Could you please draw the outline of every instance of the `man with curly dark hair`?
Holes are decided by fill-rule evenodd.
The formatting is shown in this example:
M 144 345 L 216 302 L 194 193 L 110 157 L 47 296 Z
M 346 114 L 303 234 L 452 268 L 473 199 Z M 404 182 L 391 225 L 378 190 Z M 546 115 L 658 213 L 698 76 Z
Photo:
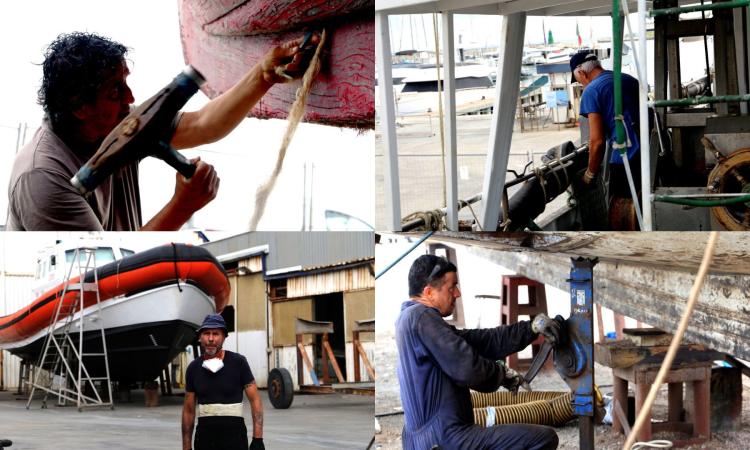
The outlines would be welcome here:
M 37 99 L 45 110 L 45 119 L 33 138 L 16 156 L 9 185 L 9 208 L 7 230 L 69 230 L 92 231 L 177 230 L 196 212 L 215 198 L 219 185 L 219 179 L 213 167 L 197 158 L 192 161 L 196 166 L 195 174 L 190 180 L 176 173 L 175 192 L 170 201 L 146 224 L 142 223 L 137 162 L 122 167 L 85 198 L 68 181 L 94 153 L 103 140 L 130 111 L 135 99 L 127 83 L 129 71 L 125 58 L 128 49 L 121 44 L 96 34 L 75 32 L 58 36 L 49 46 L 42 64 L 43 78 Z M 273 84 L 289 81 L 276 73 L 277 66 L 283 66 L 286 73 L 300 74 L 302 62 L 298 39 L 273 48 L 238 81 L 236 85 L 197 111 L 178 114 L 173 123 L 172 147 L 179 150 L 218 141 L 235 128 Z M 314 35 L 312 43 L 320 39 Z

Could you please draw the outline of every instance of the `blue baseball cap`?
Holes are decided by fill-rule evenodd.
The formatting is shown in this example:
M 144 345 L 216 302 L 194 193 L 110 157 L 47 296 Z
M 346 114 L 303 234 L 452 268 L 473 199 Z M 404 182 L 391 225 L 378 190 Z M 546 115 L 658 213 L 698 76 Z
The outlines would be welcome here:
M 197 330 L 199 334 L 203 331 L 207 329 L 223 329 L 225 336 L 228 335 L 228 331 L 225 320 L 221 315 L 217 314 L 208 314 L 204 319 L 201 327 Z
M 583 50 L 576 53 L 572 56 L 570 60 L 571 78 L 571 83 L 575 83 L 576 81 L 574 74 L 575 69 L 580 65 L 588 61 L 593 61 L 598 59 L 595 53 L 590 50 Z

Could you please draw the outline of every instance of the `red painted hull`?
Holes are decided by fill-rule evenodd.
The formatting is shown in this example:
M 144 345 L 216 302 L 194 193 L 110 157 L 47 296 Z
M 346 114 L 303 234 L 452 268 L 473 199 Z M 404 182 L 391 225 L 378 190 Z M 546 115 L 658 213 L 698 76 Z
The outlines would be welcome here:
M 180 26 L 185 60 L 201 72 L 207 80 L 202 89 L 210 98 L 214 98 L 230 88 L 272 47 L 301 36 L 303 28 L 326 28 L 328 40 L 322 68 L 312 87 L 303 121 L 338 126 L 365 129 L 374 129 L 374 2 L 370 0 L 355 0 L 326 2 L 319 0 L 308 1 L 294 0 L 259 1 L 223 0 L 215 2 L 205 2 L 197 0 L 180 0 Z M 259 118 L 286 118 L 301 81 L 275 85 L 248 115 Z
M 177 278 L 195 285 L 208 295 L 213 297 L 217 313 L 221 311 L 227 304 L 230 288 L 226 276 L 217 263 L 209 261 L 167 261 L 150 264 L 131 270 L 106 276 L 99 279 L 99 290 L 102 301 L 136 292 L 145 290 L 153 286 L 162 286 L 168 283 L 174 283 Z M 63 283 L 46 292 L 29 305 L 11 315 L 0 317 L 0 344 L 19 341 L 30 337 L 43 330 L 48 328 L 56 310 L 58 296 L 62 294 Z M 86 292 L 84 296 L 84 307 L 94 305 L 96 300 L 94 292 Z M 64 301 L 67 306 L 74 302 L 78 292 L 67 292 Z M 71 283 L 76 283 L 79 277 L 76 277 Z

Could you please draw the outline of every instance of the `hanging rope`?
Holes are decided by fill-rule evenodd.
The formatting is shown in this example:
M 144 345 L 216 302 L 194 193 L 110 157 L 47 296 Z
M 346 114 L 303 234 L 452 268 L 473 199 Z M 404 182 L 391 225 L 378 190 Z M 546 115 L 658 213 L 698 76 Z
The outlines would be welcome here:
M 439 130 L 440 132 L 440 144 L 442 160 L 442 179 L 443 207 L 447 206 L 447 185 L 446 176 L 445 153 L 444 124 L 444 118 L 442 94 L 442 84 L 440 74 L 440 53 L 438 27 L 437 14 L 433 12 L 433 25 L 435 50 L 436 64 L 436 70 L 438 97 Z
M 714 253 L 719 234 L 714 231 L 710 233 L 699 269 L 690 292 L 678 326 L 658 373 L 641 408 L 637 418 L 621 450 L 631 450 L 640 431 L 645 424 L 658 391 L 665 379 L 667 374 L 671 367 L 693 312 L 714 257 Z
M 264 213 L 266 203 L 278 177 L 282 168 L 288 146 L 304 113 L 307 97 L 309 93 L 314 79 L 320 71 L 321 64 L 320 59 L 320 54 L 326 39 L 326 33 L 325 28 L 321 33 L 318 45 L 307 69 L 302 79 L 302 85 L 297 91 L 295 100 L 290 110 L 288 118 L 289 122 L 288 126 L 283 138 L 274 169 L 269 178 L 262 184 L 258 188 L 256 192 L 255 209 L 249 224 L 250 231 L 255 231 L 260 220 Z

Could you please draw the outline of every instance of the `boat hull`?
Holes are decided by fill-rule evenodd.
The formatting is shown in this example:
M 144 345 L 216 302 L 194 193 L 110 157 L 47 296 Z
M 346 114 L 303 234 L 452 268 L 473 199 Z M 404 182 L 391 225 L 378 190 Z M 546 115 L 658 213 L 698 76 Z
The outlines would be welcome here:
M 197 328 L 195 324 L 179 321 L 132 324 L 133 325 L 105 330 L 110 370 L 110 379 L 120 383 L 141 382 L 154 380 L 160 376 L 163 369 L 194 340 Z M 40 338 L 25 346 L 8 350 L 13 354 L 28 361 L 37 362 L 44 346 L 44 338 Z M 83 334 L 85 352 L 101 352 L 101 342 L 98 331 L 88 331 Z M 84 364 L 91 377 L 105 376 L 103 359 L 99 357 L 86 358 Z M 75 345 L 78 345 L 78 334 L 71 335 Z M 78 367 L 73 365 L 74 374 Z M 151 338 L 158 344 L 153 345 Z
M 708 233 L 696 232 L 656 233 L 596 233 L 592 232 L 562 233 L 471 233 L 437 232 L 427 242 L 445 244 L 465 251 L 522 275 L 565 291 L 569 290 L 570 258 L 580 257 L 598 258 L 594 280 L 595 303 L 657 328 L 674 333 L 703 255 Z M 685 335 L 685 341 L 698 343 L 742 359 L 750 359 L 750 347 L 746 344 L 750 333 L 750 312 L 746 306 L 750 271 L 747 261 L 750 244 L 740 233 L 725 232 L 720 235 L 714 259 Z
M 329 2 L 333 6 L 321 7 L 309 2 L 282 2 L 284 14 L 268 15 L 269 9 L 259 7 L 260 2 L 243 2 L 231 1 L 214 4 L 192 0 L 181 0 L 179 4 L 181 36 L 186 63 L 194 66 L 208 80 L 201 88 L 209 98 L 214 98 L 229 89 L 247 73 L 250 68 L 272 48 L 287 41 L 302 37 L 302 28 L 326 29 L 327 41 L 322 68 L 312 86 L 303 120 L 307 122 L 362 129 L 373 129 L 375 113 L 374 90 L 374 1 Z M 285 119 L 294 100 L 301 81 L 274 85 L 249 113 L 251 117 Z
M 30 363 L 38 362 L 49 332 L 61 335 L 67 323 L 70 323 L 69 335 L 77 347 L 81 334 L 83 338 L 84 353 L 102 353 L 101 329 L 104 330 L 109 358 L 110 378 L 115 381 L 149 381 L 155 379 L 173 358 L 194 341 L 197 329 L 207 314 L 221 312 L 228 300 L 229 283 L 223 268 L 206 249 L 181 244 L 173 244 L 141 252 L 97 268 L 98 290 L 101 300 L 97 306 L 95 292 L 85 292 L 84 299 L 75 310 L 66 315 L 61 314 L 54 326 L 50 327 L 61 298 L 65 305 L 73 305 L 80 293 L 74 290 L 66 291 L 64 282 L 46 292 L 29 305 L 11 315 L 0 317 L 0 346 Z M 102 376 L 106 375 L 103 357 L 97 356 L 84 361 L 90 376 Z M 90 271 L 83 277 L 86 283 L 94 282 L 94 272 Z M 70 283 L 79 282 L 76 276 Z
M 216 312 L 221 312 L 228 300 L 229 290 L 229 283 L 223 268 L 209 252 L 202 248 L 179 244 L 173 244 L 156 248 L 136 254 L 103 266 L 97 269 L 98 288 L 101 301 L 133 296 L 139 292 L 144 292 L 162 286 L 176 286 L 178 282 L 199 287 L 208 297 L 212 298 Z M 7 348 L 17 342 L 25 340 L 42 332 L 46 332 L 55 315 L 60 296 L 65 292 L 63 303 L 68 307 L 72 306 L 80 294 L 72 289 L 65 291 L 62 283 L 43 294 L 29 305 L 14 313 L 0 318 L 0 346 Z M 83 299 L 84 309 L 96 304 L 96 293 L 86 292 Z M 91 270 L 84 278 L 86 283 L 93 283 L 95 274 Z M 69 282 L 78 283 L 78 277 L 74 277 Z M 66 316 L 62 313 L 58 321 L 64 320 Z
M 97 353 L 102 351 L 99 327 L 104 329 L 110 363 L 110 378 L 116 381 L 149 381 L 155 379 L 172 359 L 194 341 L 197 329 L 205 316 L 215 311 L 214 302 L 197 287 L 187 284 L 166 286 L 139 293 L 131 297 L 112 299 L 102 302 L 100 314 L 94 305 L 83 310 L 83 332 L 84 352 Z M 20 358 L 34 362 L 38 361 L 48 332 L 44 330 L 26 339 L 6 345 L 6 349 Z M 93 376 L 105 376 L 102 357 L 92 357 L 84 363 Z M 70 335 L 76 346 L 79 340 L 80 313 L 73 317 Z M 54 334 L 61 335 L 63 322 L 58 322 Z

